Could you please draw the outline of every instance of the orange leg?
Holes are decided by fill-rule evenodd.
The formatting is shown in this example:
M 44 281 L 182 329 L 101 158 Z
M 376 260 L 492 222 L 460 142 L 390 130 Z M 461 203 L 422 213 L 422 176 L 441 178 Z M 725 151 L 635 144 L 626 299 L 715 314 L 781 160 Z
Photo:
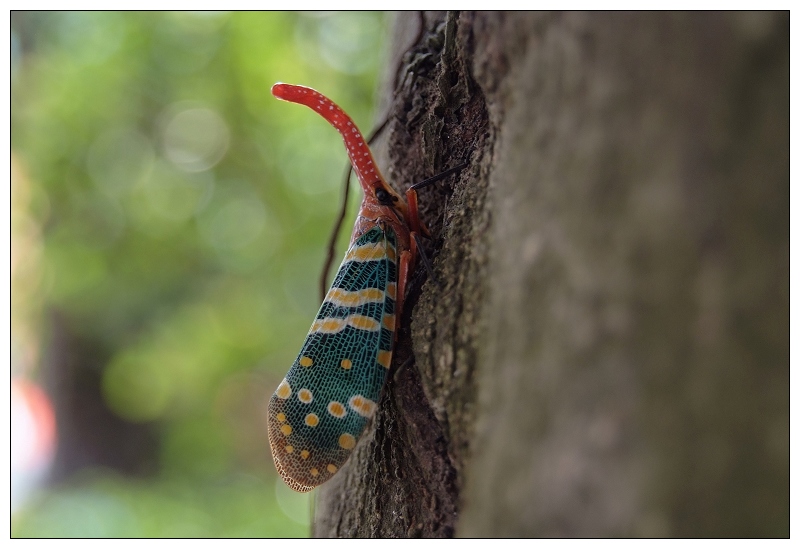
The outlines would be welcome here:
M 424 235 L 422 236 L 430 237 L 430 233 L 419 218 L 417 198 L 417 189 L 423 188 L 439 181 L 452 174 L 460 171 L 468 165 L 468 162 L 464 162 L 437 175 L 411 186 L 406 192 L 406 196 L 408 207 L 408 224 L 411 232 Z
M 416 188 L 413 186 L 406 191 L 406 197 L 408 208 L 408 224 L 411 232 L 413 233 L 422 234 L 427 237 L 431 237 L 428 230 L 422 223 L 419 217 L 417 193 Z
M 404 303 L 405 292 L 409 277 L 413 270 L 417 253 L 416 240 L 412 237 L 410 240 L 410 249 L 405 251 L 401 252 L 400 256 L 398 278 L 396 304 L 396 316 L 398 323 L 402 317 L 402 310 Z M 397 338 L 397 330 L 394 337 Z
M 422 188 L 437 182 L 448 176 L 465 168 L 469 164 L 466 162 L 421 182 L 413 185 L 406 192 L 406 197 L 408 209 L 408 215 L 407 224 L 410 231 L 409 238 L 409 250 L 401 252 L 399 266 L 397 296 L 397 318 L 400 319 L 404 302 L 405 292 L 409 277 L 415 266 L 417 257 L 421 256 L 423 261 L 431 276 L 433 275 L 430 263 L 426 258 L 422 250 L 418 249 L 417 240 L 419 234 L 430 237 L 429 231 L 421 221 L 419 217 L 417 194 L 417 189 Z M 397 337 L 397 331 L 394 336 Z

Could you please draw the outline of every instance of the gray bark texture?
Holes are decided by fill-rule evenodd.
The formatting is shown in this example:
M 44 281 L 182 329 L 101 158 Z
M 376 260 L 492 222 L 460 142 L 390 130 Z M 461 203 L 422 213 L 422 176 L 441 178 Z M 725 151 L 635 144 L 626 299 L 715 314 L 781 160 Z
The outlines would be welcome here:
M 384 154 L 377 154 L 388 178 L 399 190 L 470 158 L 468 169 L 419 195 L 422 215 L 433 236 L 425 245 L 433 259 L 433 279 L 418 267 L 409 292 L 392 374 L 373 424 L 339 474 L 317 491 L 314 535 L 325 537 L 752 536 L 789 536 L 789 18 L 787 13 L 429 13 L 398 16 L 394 49 L 398 72 L 387 79 L 385 109 L 389 122 Z

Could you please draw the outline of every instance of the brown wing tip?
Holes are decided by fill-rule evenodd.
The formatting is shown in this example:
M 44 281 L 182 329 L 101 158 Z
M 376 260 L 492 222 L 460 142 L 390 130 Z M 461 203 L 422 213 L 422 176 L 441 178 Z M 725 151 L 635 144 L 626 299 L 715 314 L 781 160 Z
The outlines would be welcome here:
M 298 492 L 304 493 L 312 490 L 318 485 L 310 485 L 299 482 L 288 475 L 282 464 L 278 454 L 276 451 L 276 444 L 273 440 L 272 431 L 269 434 L 270 449 L 276 469 L 283 480 L 290 488 Z

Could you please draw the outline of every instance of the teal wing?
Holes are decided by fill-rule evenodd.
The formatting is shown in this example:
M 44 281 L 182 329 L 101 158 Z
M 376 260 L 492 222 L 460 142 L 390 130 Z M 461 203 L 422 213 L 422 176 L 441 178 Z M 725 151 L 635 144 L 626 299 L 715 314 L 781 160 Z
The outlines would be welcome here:
M 349 249 L 297 358 L 271 398 L 269 405 L 269 437 L 276 468 L 289 486 L 298 491 L 308 491 L 328 480 L 345 463 L 376 409 L 391 361 L 395 324 L 395 309 L 398 271 L 396 235 L 392 229 L 376 226 L 359 237 Z

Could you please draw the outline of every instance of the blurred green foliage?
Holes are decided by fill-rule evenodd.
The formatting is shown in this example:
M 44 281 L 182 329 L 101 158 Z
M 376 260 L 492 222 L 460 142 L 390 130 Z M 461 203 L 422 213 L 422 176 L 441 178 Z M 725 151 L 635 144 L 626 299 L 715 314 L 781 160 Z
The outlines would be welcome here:
M 12 14 L 12 116 L 13 194 L 26 197 L 12 214 L 32 237 L 14 240 L 25 276 L 14 278 L 12 307 L 37 345 L 47 347 L 48 313 L 55 310 L 75 334 L 109 348 L 110 361 L 102 365 L 102 396 L 109 409 L 128 422 L 154 424 L 160 437 L 157 473 L 146 478 L 129 478 L 105 469 L 88 469 L 48 489 L 12 517 L 13 536 L 295 536 L 308 535 L 309 496 L 290 493 L 276 476 L 267 445 L 264 408 L 269 397 L 295 357 L 318 306 L 317 286 L 326 241 L 339 205 L 341 181 L 347 158 L 338 134 L 308 109 L 275 100 L 268 91 L 275 81 L 298 83 L 319 89 L 342 106 L 366 132 L 371 129 L 374 97 L 388 26 L 385 15 L 370 13 L 248 13 L 16 12 Z

